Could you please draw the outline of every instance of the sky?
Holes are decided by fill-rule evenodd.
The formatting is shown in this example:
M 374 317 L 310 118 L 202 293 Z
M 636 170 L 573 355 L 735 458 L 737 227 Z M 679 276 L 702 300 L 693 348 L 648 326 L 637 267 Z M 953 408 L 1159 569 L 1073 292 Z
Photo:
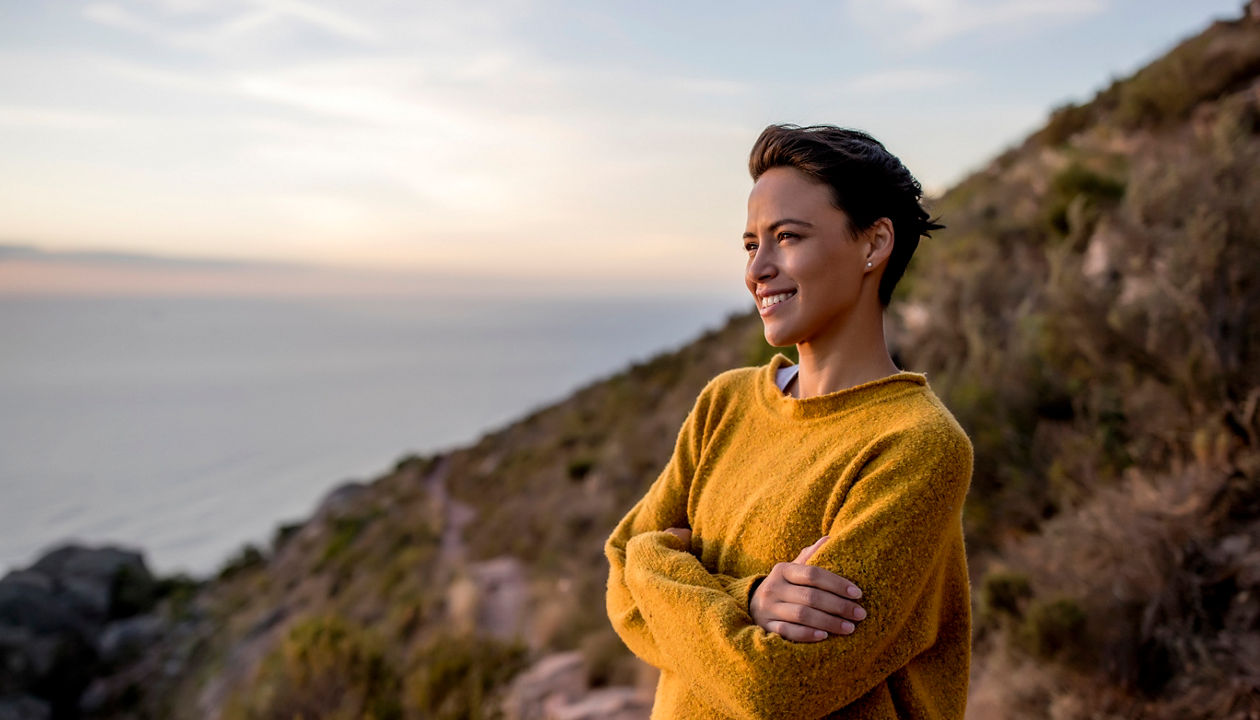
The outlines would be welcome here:
M 454 292 L 475 287 L 498 292 L 741 292 L 748 149 L 767 123 L 829 123 L 865 129 L 898 155 L 931 193 L 939 193 L 1041 125 L 1052 107 L 1087 100 L 1113 78 L 1125 76 L 1215 19 L 1241 16 L 1242 0 L 859 0 L 771 4 L 744 2 L 607 3 L 518 0 L 404 2 L 381 0 L 139 0 L 108 2 L 0 0 L 0 294 L 90 292 Z

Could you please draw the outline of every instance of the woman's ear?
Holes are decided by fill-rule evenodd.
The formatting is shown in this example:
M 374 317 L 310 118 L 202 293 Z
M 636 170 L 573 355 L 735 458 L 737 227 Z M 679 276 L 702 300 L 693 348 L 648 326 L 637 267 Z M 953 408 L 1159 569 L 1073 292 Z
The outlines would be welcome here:
M 891 220 L 886 217 L 880 217 L 866 231 L 866 239 L 869 246 L 867 261 L 873 266 L 877 266 L 887 260 L 891 253 L 894 245 L 894 230 Z

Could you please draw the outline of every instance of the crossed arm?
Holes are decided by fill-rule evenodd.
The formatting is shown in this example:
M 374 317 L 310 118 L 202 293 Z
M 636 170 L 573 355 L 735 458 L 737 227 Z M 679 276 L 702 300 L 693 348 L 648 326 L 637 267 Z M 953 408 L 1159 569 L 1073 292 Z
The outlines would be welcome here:
M 756 626 L 749 613 L 748 593 L 761 574 L 741 578 L 709 573 L 678 537 L 665 530 L 686 525 L 686 490 L 695 467 L 698 412 L 694 409 L 680 434 L 673 458 L 648 492 L 621 521 L 604 547 L 611 566 L 606 604 L 613 627 L 632 652 L 651 665 L 680 675 L 707 705 L 734 718 L 821 717 L 850 704 L 934 643 L 939 624 L 934 597 L 943 581 L 943 551 L 952 533 L 960 532 L 959 514 L 971 472 L 971 445 L 949 435 L 917 437 L 911 453 L 902 448 L 874 454 L 850 490 L 829 532 L 830 537 L 807 562 L 845 576 L 861 586 L 868 617 L 850 636 L 832 637 L 817 643 L 796 643 Z

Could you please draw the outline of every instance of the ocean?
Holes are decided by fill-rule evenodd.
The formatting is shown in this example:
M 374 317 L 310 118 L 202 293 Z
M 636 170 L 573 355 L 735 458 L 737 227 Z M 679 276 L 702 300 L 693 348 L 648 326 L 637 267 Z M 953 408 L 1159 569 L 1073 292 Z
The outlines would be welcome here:
M 410 453 L 425 454 L 463 445 L 595 380 L 686 342 L 749 307 L 725 297 L 656 297 L 641 299 L 306 298 L 36 297 L 0 298 L 0 571 L 31 563 L 39 553 L 64 541 L 122 544 L 143 550 L 150 567 L 161 573 L 211 574 L 245 542 L 265 544 L 278 524 L 304 518 L 330 489 L 349 480 L 370 480 Z

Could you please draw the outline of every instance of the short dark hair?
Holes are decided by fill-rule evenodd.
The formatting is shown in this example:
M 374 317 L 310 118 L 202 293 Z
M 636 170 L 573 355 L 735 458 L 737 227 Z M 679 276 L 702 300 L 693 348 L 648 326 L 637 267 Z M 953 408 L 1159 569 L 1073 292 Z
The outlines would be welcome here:
M 921 203 L 922 187 L 897 157 L 888 152 L 883 144 L 861 131 L 828 125 L 800 126 L 784 124 L 768 126 L 757 139 L 750 154 L 749 170 L 754 182 L 770 168 L 782 166 L 792 167 L 831 187 L 834 205 L 846 213 L 854 226 L 850 230 L 865 230 L 881 217 L 888 217 L 894 228 L 894 245 L 879 287 L 879 301 L 886 307 L 918 244 L 920 236 L 930 237 L 930 231 L 945 228 L 931 219 Z

